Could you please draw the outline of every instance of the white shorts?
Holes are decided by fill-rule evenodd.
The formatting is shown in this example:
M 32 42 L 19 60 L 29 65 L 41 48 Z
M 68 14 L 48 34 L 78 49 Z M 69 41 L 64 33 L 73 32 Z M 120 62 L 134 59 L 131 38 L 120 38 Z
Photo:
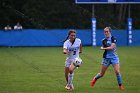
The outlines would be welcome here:
M 69 59 L 67 58 L 65 62 L 65 67 L 69 67 L 74 61 L 74 59 Z

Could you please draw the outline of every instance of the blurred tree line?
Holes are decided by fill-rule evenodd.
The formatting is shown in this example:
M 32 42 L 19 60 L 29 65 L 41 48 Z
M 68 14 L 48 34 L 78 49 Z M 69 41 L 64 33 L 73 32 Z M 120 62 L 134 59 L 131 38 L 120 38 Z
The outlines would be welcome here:
M 0 0 L 0 29 L 2 29 L 8 24 L 12 26 L 13 26 L 18 22 L 20 22 L 23 26 L 23 28 L 30 28 L 49 29 L 57 29 L 62 28 L 66 29 L 67 28 L 86 29 L 90 29 L 91 27 L 92 9 L 92 5 L 75 4 L 75 0 Z M 127 26 L 127 22 L 129 5 L 127 4 L 95 4 L 94 7 L 95 18 L 97 18 L 97 27 L 98 29 L 102 28 L 106 26 L 112 26 L 113 28 L 120 29 L 125 29 Z M 136 29 L 140 28 L 140 24 L 139 26 L 140 20 L 139 21 L 140 12 L 137 10 L 140 8 L 139 4 L 132 4 L 130 9 L 131 13 L 130 12 L 132 19 L 133 17 L 133 28 Z

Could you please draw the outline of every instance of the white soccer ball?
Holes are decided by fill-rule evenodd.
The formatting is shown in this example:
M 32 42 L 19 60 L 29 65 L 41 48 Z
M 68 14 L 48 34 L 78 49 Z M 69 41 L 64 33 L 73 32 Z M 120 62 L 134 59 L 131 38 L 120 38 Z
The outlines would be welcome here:
M 75 58 L 74 63 L 73 61 L 74 66 L 79 67 L 80 67 L 80 66 L 82 63 L 82 59 L 80 58 Z

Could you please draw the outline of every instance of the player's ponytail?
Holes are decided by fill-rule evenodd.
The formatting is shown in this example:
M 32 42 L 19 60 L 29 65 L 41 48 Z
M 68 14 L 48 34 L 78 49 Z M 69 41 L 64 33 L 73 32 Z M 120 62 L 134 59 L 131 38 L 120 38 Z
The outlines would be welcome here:
M 62 42 L 66 42 L 64 41 L 68 40 L 69 36 L 67 36 L 65 40 Z

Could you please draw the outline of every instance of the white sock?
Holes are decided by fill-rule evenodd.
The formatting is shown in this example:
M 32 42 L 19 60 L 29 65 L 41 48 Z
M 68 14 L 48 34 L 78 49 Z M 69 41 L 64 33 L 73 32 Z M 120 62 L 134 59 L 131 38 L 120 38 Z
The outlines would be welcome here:
M 71 85 L 72 83 L 72 79 L 73 81 L 74 74 L 72 73 L 73 74 L 69 74 L 68 77 L 68 85 Z

